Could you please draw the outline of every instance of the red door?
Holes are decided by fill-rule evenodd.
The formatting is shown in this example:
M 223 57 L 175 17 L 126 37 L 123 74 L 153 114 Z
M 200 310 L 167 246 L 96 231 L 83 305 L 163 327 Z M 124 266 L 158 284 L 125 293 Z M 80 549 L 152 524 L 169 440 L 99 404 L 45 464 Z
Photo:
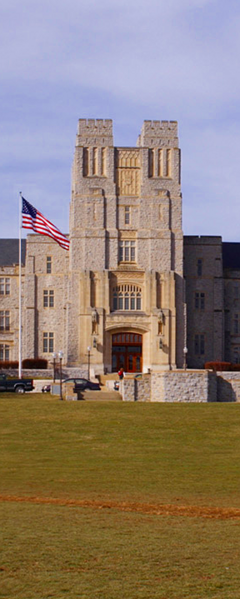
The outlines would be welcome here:
M 141 372 L 142 368 L 142 336 L 136 333 L 128 332 L 113 334 L 112 339 L 112 372 L 117 372 L 122 366 L 125 372 Z

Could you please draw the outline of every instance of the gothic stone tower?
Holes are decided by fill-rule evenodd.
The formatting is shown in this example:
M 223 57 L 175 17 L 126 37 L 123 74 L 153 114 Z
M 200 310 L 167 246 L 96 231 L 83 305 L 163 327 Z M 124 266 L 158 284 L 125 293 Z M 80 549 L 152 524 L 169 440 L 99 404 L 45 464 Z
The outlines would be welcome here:
M 112 120 L 91 120 L 79 119 L 72 175 L 72 197 L 70 209 L 70 247 L 69 286 L 67 306 L 67 360 L 70 365 L 85 364 L 87 359 L 87 348 L 91 346 L 91 362 L 96 372 L 115 371 L 121 366 L 128 372 L 146 371 L 150 368 L 157 370 L 182 366 L 184 338 L 183 299 L 183 244 L 180 181 L 180 151 L 178 147 L 177 123 L 164 121 L 145 121 L 136 147 L 113 147 Z

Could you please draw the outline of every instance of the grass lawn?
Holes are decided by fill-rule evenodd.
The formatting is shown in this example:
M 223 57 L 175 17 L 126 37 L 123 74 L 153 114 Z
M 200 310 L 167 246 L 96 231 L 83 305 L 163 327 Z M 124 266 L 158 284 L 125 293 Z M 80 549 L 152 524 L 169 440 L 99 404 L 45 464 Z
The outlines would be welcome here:
M 0 598 L 13 599 L 80 599 L 234 599 L 240 595 L 240 514 L 228 519 L 221 516 L 229 509 L 240 508 L 240 404 L 156 404 L 109 402 L 62 402 L 49 396 L 33 394 L 18 397 L 13 394 L 0 394 L 1 435 L 0 492 L 1 535 L 0 554 Z M 189 508 L 189 515 L 172 514 L 170 506 Z M 164 513 L 141 509 L 141 505 L 166 508 Z M 208 518 L 197 515 L 197 509 L 209 508 Z

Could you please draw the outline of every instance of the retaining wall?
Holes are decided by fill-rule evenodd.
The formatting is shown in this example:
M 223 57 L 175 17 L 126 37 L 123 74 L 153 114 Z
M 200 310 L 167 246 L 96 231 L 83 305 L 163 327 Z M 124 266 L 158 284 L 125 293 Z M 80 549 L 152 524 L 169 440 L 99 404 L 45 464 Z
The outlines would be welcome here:
M 177 370 L 175 371 L 153 372 L 140 378 L 124 378 L 119 390 L 122 395 L 124 401 L 136 401 L 201 403 L 204 402 L 235 402 L 240 401 L 240 373 L 223 372 L 217 373 L 205 370 Z

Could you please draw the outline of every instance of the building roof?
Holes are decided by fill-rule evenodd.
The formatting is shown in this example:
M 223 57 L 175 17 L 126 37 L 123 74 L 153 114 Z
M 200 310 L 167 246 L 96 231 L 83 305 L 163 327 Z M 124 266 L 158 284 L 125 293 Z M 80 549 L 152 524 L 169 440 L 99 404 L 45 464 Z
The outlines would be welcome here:
M 240 243 L 238 242 L 223 242 L 222 244 L 223 266 L 224 269 L 240 269 Z
M 14 264 L 19 264 L 19 239 L 0 239 L 0 266 L 11 266 Z M 26 247 L 26 239 L 21 239 L 22 255 L 22 265 L 26 264 L 25 263 Z

